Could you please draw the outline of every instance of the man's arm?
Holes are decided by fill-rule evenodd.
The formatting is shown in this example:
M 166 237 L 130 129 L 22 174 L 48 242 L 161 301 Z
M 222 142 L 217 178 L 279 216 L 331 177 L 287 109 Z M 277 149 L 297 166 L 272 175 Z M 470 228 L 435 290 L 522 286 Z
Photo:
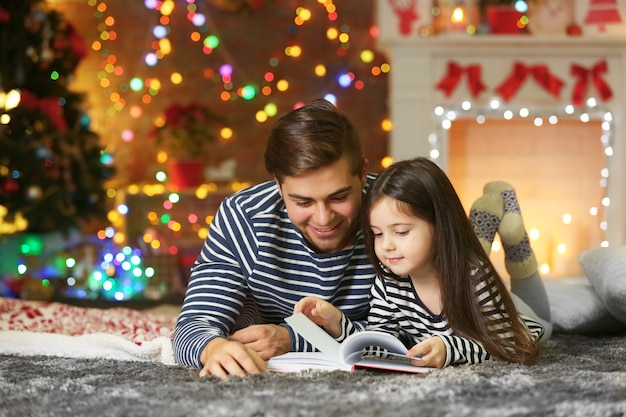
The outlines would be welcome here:
M 236 219 L 236 210 L 229 206 L 228 198 L 220 206 L 211 226 L 200 255 L 193 266 L 183 305 L 175 327 L 173 343 L 175 357 L 178 363 L 203 369 L 202 355 L 209 343 L 218 338 L 226 339 L 230 334 L 245 302 L 247 291 L 247 286 L 244 274 L 240 265 L 242 256 L 233 242 L 232 223 L 242 222 Z
M 221 379 L 225 379 L 231 376 L 238 376 L 243 377 L 249 374 L 253 374 L 266 371 L 266 362 L 253 350 L 246 347 L 240 343 L 221 338 L 215 338 L 207 344 L 201 355 L 201 360 L 203 367 L 200 373 L 200 377 L 209 375 L 213 375 Z
M 272 357 L 280 355 L 291 351 L 292 342 L 292 338 L 290 330 L 283 326 L 271 324 L 257 324 L 241 329 L 233 333 L 227 340 L 238 342 L 257 353 L 262 359 L 267 360 Z

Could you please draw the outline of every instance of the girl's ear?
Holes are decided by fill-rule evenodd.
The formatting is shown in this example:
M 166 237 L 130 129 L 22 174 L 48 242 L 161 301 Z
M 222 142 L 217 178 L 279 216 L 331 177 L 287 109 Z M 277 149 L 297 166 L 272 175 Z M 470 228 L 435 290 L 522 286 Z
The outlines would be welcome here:
M 280 194 L 281 198 L 283 197 L 282 192 L 281 184 L 280 183 L 276 177 L 274 176 L 273 178 L 277 186 L 279 194 Z

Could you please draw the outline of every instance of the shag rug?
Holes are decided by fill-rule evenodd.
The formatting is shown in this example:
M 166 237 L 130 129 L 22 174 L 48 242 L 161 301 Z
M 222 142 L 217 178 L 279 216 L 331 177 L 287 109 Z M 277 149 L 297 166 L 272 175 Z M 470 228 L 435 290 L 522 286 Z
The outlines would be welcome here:
M 626 415 L 626 335 L 599 337 L 589 337 L 557 334 L 547 345 L 544 356 L 538 365 L 526 366 L 494 363 L 449 368 L 423 375 L 378 372 L 362 370 L 352 373 L 339 371 L 327 372 L 305 372 L 298 374 L 264 374 L 220 381 L 212 377 L 198 378 L 196 370 L 163 364 L 100 359 L 59 358 L 39 356 L 0 355 L 0 415 L 9 417 L 34 416 L 205 416 L 209 417 L 332 416 L 350 417 L 381 416 L 490 416 L 499 417 L 510 416 L 617 417 Z
M 174 318 L 123 309 L 99 310 L 65 306 L 52 303 L 15 302 L 0 299 L 0 416 L 145 416 L 166 417 L 185 416 L 238 417 L 319 416 L 363 417 L 372 416 L 564 416 L 626 417 L 626 332 L 589 336 L 558 333 L 546 344 L 543 356 L 537 365 L 528 366 L 491 362 L 480 365 L 452 367 L 422 375 L 360 370 L 353 373 L 339 371 L 257 375 L 220 381 L 213 377 L 199 378 L 197 370 L 171 364 L 167 343 Z M 61 310 L 68 320 L 48 320 Z M 40 333 L 28 328 L 35 321 L 40 328 Z M 75 326 L 83 328 L 78 334 Z

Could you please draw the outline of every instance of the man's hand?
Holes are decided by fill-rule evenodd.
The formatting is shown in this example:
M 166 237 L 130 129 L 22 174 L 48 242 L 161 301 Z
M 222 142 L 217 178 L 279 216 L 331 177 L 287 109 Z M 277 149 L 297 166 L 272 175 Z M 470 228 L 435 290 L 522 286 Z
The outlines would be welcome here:
M 250 349 L 238 342 L 232 341 L 222 338 L 216 338 L 208 343 L 201 354 L 201 361 L 203 367 L 199 375 L 201 377 L 209 375 L 213 375 L 223 380 L 231 376 L 237 376 L 244 377 L 248 374 L 253 374 L 266 371 L 266 363 L 254 350 Z
M 254 325 L 238 330 L 229 337 L 228 340 L 238 342 L 247 348 L 257 353 L 260 358 L 267 360 L 272 357 L 286 353 L 291 350 L 291 337 L 288 329 L 281 326 L 270 324 L 261 324 L 259 325 Z
M 301 299 L 294 307 L 293 313 L 302 313 L 305 315 L 315 323 L 323 327 L 329 335 L 335 338 L 339 337 L 342 331 L 341 324 L 342 314 L 340 310 L 330 303 L 313 296 L 309 296 Z
M 437 368 L 441 368 L 444 366 L 446 359 L 446 348 L 443 341 L 440 337 L 434 336 L 413 346 L 408 352 L 408 356 L 419 356 L 421 359 L 415 359 L 411 361 L 413 365 L 417 366 Z

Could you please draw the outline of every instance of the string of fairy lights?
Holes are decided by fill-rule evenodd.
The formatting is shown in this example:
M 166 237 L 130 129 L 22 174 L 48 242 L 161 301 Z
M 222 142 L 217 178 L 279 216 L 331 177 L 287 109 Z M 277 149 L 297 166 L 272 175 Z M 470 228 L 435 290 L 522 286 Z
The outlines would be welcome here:
M 129 56 L 118 52 L 119 35 L 116 27 L 117 17 L 111 14 L 107 0 L 87 0 L 99 22 L 97 39 L 91 40 L 90 47 L 100 53 L 101 63 L 97 78 L 109 101 L 105 111 L 110 118 L 124 112 L 137 119 L 145 114 L 148 107 L 157 103 L 165 86 L 179 86 L 185 83 L 184 73 L 174 71 L 164 78 L 151 75 L 150 69 L 167 59 L 176 47 L 171 20 L 176 8 L 183 8 L 191 29 L 190 38 L 196 44 L 198 53 L 212 58 L 212 64 L 203 69 L 203 77 L 221 87 L 215 99 L 224 102 L 243 100 L 258 104 L 253 122 L 266 123 L 278 114 L 276 97 L 290 89 L 290 79 L 279 76 L 281 66 L 302 56 L 304 46 L 294 43 L 278 46 L 279 52 L 268 60 L 266 68 L 254 73 L 238 64 L 221 35 L 219 26 L 204 3 L 194 0 L 145 0 L 144 5 L 148 13 L 154 14 L 154 23 L 148 29 L 151 37 L 150 48 L 137 56 L 133 62 L 121 62 Z M 157 271 L 150 266 L 142 267 L 142 260 L 147 254 L 173 256 L 179 255 L 180 236 L 195 236 L 200 243 L 207 235 L 212 216 L 199 211 L 176 210 L 181 201 L 189 197 L 166 187 L 167 175 L 158 171 L 153 185 L 132 184 L 124 189 L 109 189 L 108 195 L 115 203 L 108 216 L 111 226 L 97 233 L 97 238 L 107 246 L 101 261 L 77 252 L 89 251 L 90 244 L 82 244 L 52 260 L 49 264 L 59 264 L 52 275 L 66 275 L 67 293 L 80 298 L 99 296 L 120 301 L 143 294 Z M 597 105 L 596 99 L 589 99 L 583 109 L 567 105 L 562 110 L 542 109 L 536 106 L 514 108 L 494 98 L 485 106 L 468 101 L 438 106 L 432 111 L 438 126 L 429 138 L 431 159 L 438 160 L 447 140 L 447 132 L 457 118 L 472 118 L 481 125 L 487 118 L 496 117 L 508 120 L 519 117 L 531 119 L 537 127 L 545 123 L 557 123 L 561 117 L 578 117 L 581 121 L 602 120 L 601 139 L 607 159 L 612 155 L 613 122 L 611 113 Z M 312 74 L 328 80 L 328 92 L 323 96 L 332 102 L 337 103 L 336 86 L 347 91 L 366 89 L 368 80 L 362 75 L 377 77 L 386 75 L 391 68 L 384 58 L 367 48 L 360 48 L 348 25 L 341 23 L 339 7 L 331 0 L 317 0 L 317 8 L 294 7 L 292 20 L 287 26 L 298 28 L 305 26 L 317 13 L 327 18 L 326 38 L 334 45 L 337 56 L 354 55 L 367 70 L 363 74 L 350 69 L 333 75 L 324 63 L 313 63 Z M 145 212 L 145 231 L 139 236 L 127 236 L 127 217 L 130 209 L 127 201 L 129 195 L 139 195 L 155 199 L 159 202 Z M 192 197 L 200 201 L 218 190 L 215 183 L 207 183 L 192 191 Z M 132 128 L 125 128 L 119 133 L 123 143 L 132 143 L 136 135 Z M 218 132 L 222 139 L 233 139 L 238 135 L 233 127 L 225 126 Z M 231 192 L 247 186 L 246 182 L 233 181 L 226 187 Z M 609 178 L 608 168 L 604 166 L 600 185 L 606 189 Z M 391 121 L 386 119 L 381 122 L 381 129 L 388 132 L 392 129 Z M 162 115 L 153 120 L 156 127 L 166 123 Z M 374 39 L 379 33 L 374 25 L 367 33 Z M 159 152 L 156 159 L 162 163 L 168 156 Z M 598 216 L 599 208 L 592 207 L 589 214 Z M 384 167 L 393 163 L 389 157 L 380 164 Z M 606 221 L 599 221 L 600 229 L 607 230 Z M 605 196 L 601 204 L 607 208 L 610 200 Z M 91 271 L 88 277 L 84 276 L 87 269 Z M 294 108 L 303 103 L 293 102 Z M 37 256 L 31 249 L 30 255 Z
M 216 100 L 227 102 L 242 100 L 259 103 L 254 122 L 265 123 L 278 114 L 275 96 L 290 90 L 290 80 L 279 76 L 281 66 L 302 56 L 304 46 L 292 42 L 268 60 L 266 69 L 256 74 L 238 64 L 220 33 L 219 23 L 215 22 L 204 1 L 145 0 L 144 5 L 148 13 L 154 14 L 154 24 L 147 29 L 153 39 L 149 48 L 129 63 L 127 53 L 121 54 L 117 44 L 122 44 L 116 25 L 118 19 L 111 13 L 107 0 L 88 0 L 99 22 L 97 38 L 91 41 L 90 48 L 100 54 L 99 84 L 108 99 L 105 115 L 112 117 L 124 112 L 137 119 L 147 113 L 148 107 L 157 103 L 165 86 L 174 87 L 186 83 L 182 72 L 174 71 L 164 78 L 153 75 L 151 70 L 169 57 L 175 48 L 172 18 L 176 8 L 183 8 L 191 29 L 190 39 L 198 45 L 197 53 L 211 57 L 212 64 L 203 69 L 204 78 L 220 86 Z M 180 192 L 167 188 L 167 174 L 160 170 L 155 176 L 155 184 L 131 184 L 123 189 L 108 189 L 107 194 L 115 203 L 107 218 L 112 225 L 98 232 L 97 239 L 107 247 L 100 261 L 67 251 L 46 263 L 59 265 L 51 274 L 66 276 L 66 294 L 79 298 L 101 297 L 122 301 L 144 293 L 157 272 L 154 267 L 142 265 L 142 259 L 150 255 L 178 256 L 180 239 L 195 235 L 199 243 L 206 237 L 212 216 L 205 213 L 176 209 L 182 200 L 192 198 L 199 202 L 218 190 L 215 183 L 206 183 L 182 196 Z M 328 81 L 328 92 L 323 97 L 336 104 L 338 98 L 333 91 L 354 89 L 363 91 L 367 86 L 367 77 L 385 76 L 390 70 L 390 65 L 378 54 L 366 47 L 359 49 L 359 43 L 372 44 L 354 39 L 349 26 L 341 23 L 339 7 L 331 0 L 317 0 L 317 8 L 294 7 L 290 28 L 304 27 L 316 13 L 324 15 L 328 22 L 325 36 L 336 48 L 337 57 L 357 54 L 359 62 L 368 69 L 361 74 L 353 69 L 331 75 L 325 63 L 313 63 L 312 74 Z M 128 197 L 133 195 L 161 201 L 145 212 L 145 229 L 140 236 L 127 236 Z M 131 128 L 124 128 L 120 134 L 122 144 L 134 141 L 137 133 Z M 225 125 L 218 133 L 222 139 L 233 139 L 237 132 Z M 247 186 L 246 182 L 232 181 L 226 186 L 230 193 Z M 166 123 L 162 115 L 153 120 L 156 128 Z M 159 151 L 156 162 L 164 162 L 169 156 Z M 82 276 L 87 269 L 83 262 L 92 262 L 89 277 Z M 371 27 L 367 36 L 377 37 L 377 28 Z M 380 128 L 389 131 L 391 123 L 386 119 Z M 79 245 L 83 251 L 90 245 Z M 42 283 L 46 286 L 50 281 L 46 278 Z M 294 108 L 303 103 L 293 102 Z M 31 242 L 34 249 L 38 242 Z M 35 253 L 27 247 L 26 252 Z
M 172 0 L 147 0 L 143 3 L 149 11 L 158 13 L 158 23 L 149 29 L 155 40 L 151 44 L 153 50 L 147 51 L 139 58 L 147 68 L 154 67 L 161 61 L 167 59 L 176 46 L 171 42 L 172 28 L 169 23 L 176 7 L 185 7 L 186 17 L 194 29 L 190 35 L 191 40 L 199 45 L 200 54 L 216 56 L 217 64 L 213 67 L 207 66 L 203 71 L 204 77 L 212 82 L 222 84 L 223 89 L 217 98 L 222 101 L 251 100 L 264 97 L 255 116 L 257 122 L 264 122 L 277 115 L 277 106 L 271 99 L 272 95 L 288 90 L 290 83 L 288 79 L 278 77 L 276 70 L 285 59 L 298 59 L 303 53 L 303 46 L 297 43 L 284 46 L 282 53 L 269 59 L 267 69 L 257 74 L 249 74 L 248 70 L 237 65 L 235 59 L 219 34 L 219 25 L 212 19 L 209 10 L 205 14 L 196 0 L 176 2 Z M 165 83 L 180 85 L 185 81 L 182 73 L 175 71 L 169 75 L 169 81 L 157 77 L 143 78 L 136 76 L 120 81 L 117 90 L 110 93 L 111 106 L 106 111 L 111 116 L 131 105 L 130 115 L 142 115 L 141 105 L 151 104 Z M 117 83 L 112 77 L 129 76 L 114 50 L 118 36 L 115 26 L 116 18 L 107 13 L 107 1 L 89 0 L 89 4 L 96 9 L 95 14 L 102 22 L 98 27 L 100 32 L 99 39 L 92 41 L 91 48 L 102 53 L 102 69 L 98 75 L 102 88 L 111 89 Z M 359 48 L 351 37 L 349 25 L 339 23 L 339 10 L 332 0 L 317 0 L 320 9 L 296 7 L 292 24 L 296 27 L 304 26 L 315 13 L 325 13 L 329 24 L 325 37 L 337 44 L 336 52 L 338 56 L 345 56 L 351 48 Z M 374 62 L 377 56 L 373 50 L 366 47 L 357 52 L 362 63 L 369 66 L 369 75 L 380 76 L 390 72 L 390 65 L 385 61 L 378 63 Z M 365 89 L 367 81 L 359 78 L 357 73 L 352 70 L 333 74 L 332 79 L 343 88 Z M 327 77 L 328 67 L 322 63 L 314 64 L 312 71 L 317 77 Z M 141 104 L 131 104 L 129 96 L 134 93 L 141 93 Z M 376 37 L 378 32 L 375 26 L 369 29 L 370 37 Z M 331 101 L 336 102 L 336 97 L 329 93 L 324 96 Z M 155 120 L 157 125 L 164 120 Z M 295 102 L 294 107 L 302 104 Z
M 469 100 L 437 106 L 433 109 L 433 117 L 435 121 L 435 130 L 427 137 L 430 146 L 429 157 L 435 161 L 440 161 L 446 153 L 445 147 L 448 141 L 448 133 L 455 120 L 465 119 L 474 120 L 476 124 L 483 125 L 489 119 L 504 120 L 525 119 L 538 128 L 545 124 L 556 125 L 560 120 L 571 119 L 578 120 L 582 123 L 587 123 L 591 121 L 600 121 L 601 131 L 598 136 L 603 148 L 604 165 L 599 173 L 599 180 L 598 185 L 603 191 L 603 196 L 598 205 L 590 206 L 588 212 L 590 216 L 599 217 L 597 224 L 600 230 L 605 234 L 608 228 L 608 224 L 605 213 L 611 202 L 607 192 L 609 180 L 609 161 L 614 152 L 613 146 L 614 140 L 614 122 L 612 112 L 600 104 L 595 97 L 589 97 L 586 101 L 584 106 L 578 107 L 571 104 L 564 104 L 560 107 L 543 107 L 535 104 L 526 106 L 520 102 L 514 105 L 506 104 L 498 97 L 494 97 L 485 104 L 474 103 Z M 563 255 L 567 250 L 567 243 L 558 241 L 556 249 L 559 254 Z M 531 229 L 528 234 L 531 241 L 536 241 L 539 237 L 539 230 Z M 544 275 L 550 273 L 550 267 L 548 263 L 540 264 L 540 270 Z M 563 224 L 570 224 L 573 216 L 564 212 L 562 219 Z M 500 251 L 499 243 L 495 240 L 493 250 Z M 608 246 L 609 242 L 605 239 L 599 244 L 604 247 Z
M 217 100 L 226 101 L 246 100 L 259 102 L 259 108 L 255 115 L 256 122 L 262 123 L 277 115 L 278 108 L 272 97 L 289 89 L 290 80 L 277 76 L 277 70 L 284 60 L 296 59 L 303 54 L 303 46 L 296 43 L 287 44 L 281 53 L 269 59 L 266 70 L 254 75 L 238 65 L 220 35 L 220 29 L 208 10 L 202 11 L 203 4 L 194 0 L 176 2 L 172 0 L 146 0 L 144 4 L 147 10 L 157 15 L 156 23 L 149 30 L 155 40 L 151 43 L 151 50 L 145 51 L 141 59 L 146 68 L 154 67 L 167 58 L 176 47 L 171 40 L 173 28 L 170 24 L 175 8 L 185 7 L 186 18 L 193 29 L 190 35 L 191 40 L 198 44 L 198 53 L 214 56 L 216 64 L 206 67 L 203 71 L 204 77 L 222 86 Z M 90 0 L 90 5 L 94 7 L 96 15 L 102 22 L 98 27 L 100 31 L 99 38 L 91 44 L 92 49 L 102 52 L 102 69 L 98 75 L 102 87 L 110 91 L 117 81 L 119 90 L 109 93 L 111 103 L 107 112 L 110 116 L 127 108 L 131 115 L 144 114 L 140 107 L 149 105 L 156 100 L 165 82 L 178 86 L 184 82 L 184 76 L 178 71 L 171 72 L 168 81 L 153 77 L 143 79 L 126 72 L 114 51 L 118 36 L 115 26 L 116 18 L 108 14 L 107 1 Z M 296 28 L 306 25 L 316 12 L 325 15 L 328 22 L 326 37 L 336 45 L 337 56 L 344 56 L 360 44 L 352 38 L 349 26 L 341 23 L 339 9 L 332 0 L 318 0 L 318 8 L 295 7 L 292 24 Z M 311 70 L 315 76 L 330 79 L 343 89 L 353 88 L 359 90 L 366 88 L 367 80 L 359 78 L 355 71 L 347 71 L 329 75 L 327 65 L 317 62 Z M 149 196 L 162 196 L 166 207 L 168 202 L 181 200 L 176 192 L 167 192 L 163 184 L 167 179 L 167 174 L 160 170 L 156 175 L 157 185 L 130 185 L 126 192 L 132 194 L 143 193 Z M 161 220 L 171 232 L 177 232 L 184 226 L 192 227 L 203 240 L 208 230 L 186 220 L 177 220 L 159 213 L 150 212 L 147 219 L 152 226 L 157 226 Z M 380 76 L 389 72 L 390 66 L 386 61 L 374 62 L 377 55 L 372 49 L 365 48 L 357 51 L 360 62 L 368 68 L 367 76 Z M 123 194 L 112 190 L 109 197 L 115 197 L 119 204 L 109 218 L 114 225 L 123 226 L 128 207 L 123 202 Z M 165 242 L 153 236 L 146 235 L 145 239 L 152 249 L 163 249 Z M 235 134 L 230 126 L 220 129 L 220 137 L 231 139 Z M 114 234 L 115 240 L 121 243 L 127 240 L 122 226 Z M 196 189 L 196 198 L 201 199 L 207 196 L 207 185 Z M 128 128 L 122 134 L 125 141 L 131 141 L 135 135 Z M 248 183 L 235 181 L 228 186 L 235 191 Z M 137 93 L 141 94 L 141 104 L 131 104 L 131 96 Z M 166 152 L 158 152 L 157 161 L 161 163 L 168 159 Z M 337 97 L 330 92 L 324 95 L 330 102 L 337 102 Z M 165 252 L 174 254 L 177 250 L 172 241 Z M 162 126 L 164 121 L 162 115 L 155 120 L 155 126 Z M 120 82 L 114 78 L 123 74 L 131 78 Z M 374 38 L 377 34 L 377 28 L 371 28 L 368 33 Z M 387 120 L 381 128 L 388 130 L 392 127 Z M 204 218 L 198 212 L 194 218 Z M 294 107 L 303 104 L 295 102 Z

